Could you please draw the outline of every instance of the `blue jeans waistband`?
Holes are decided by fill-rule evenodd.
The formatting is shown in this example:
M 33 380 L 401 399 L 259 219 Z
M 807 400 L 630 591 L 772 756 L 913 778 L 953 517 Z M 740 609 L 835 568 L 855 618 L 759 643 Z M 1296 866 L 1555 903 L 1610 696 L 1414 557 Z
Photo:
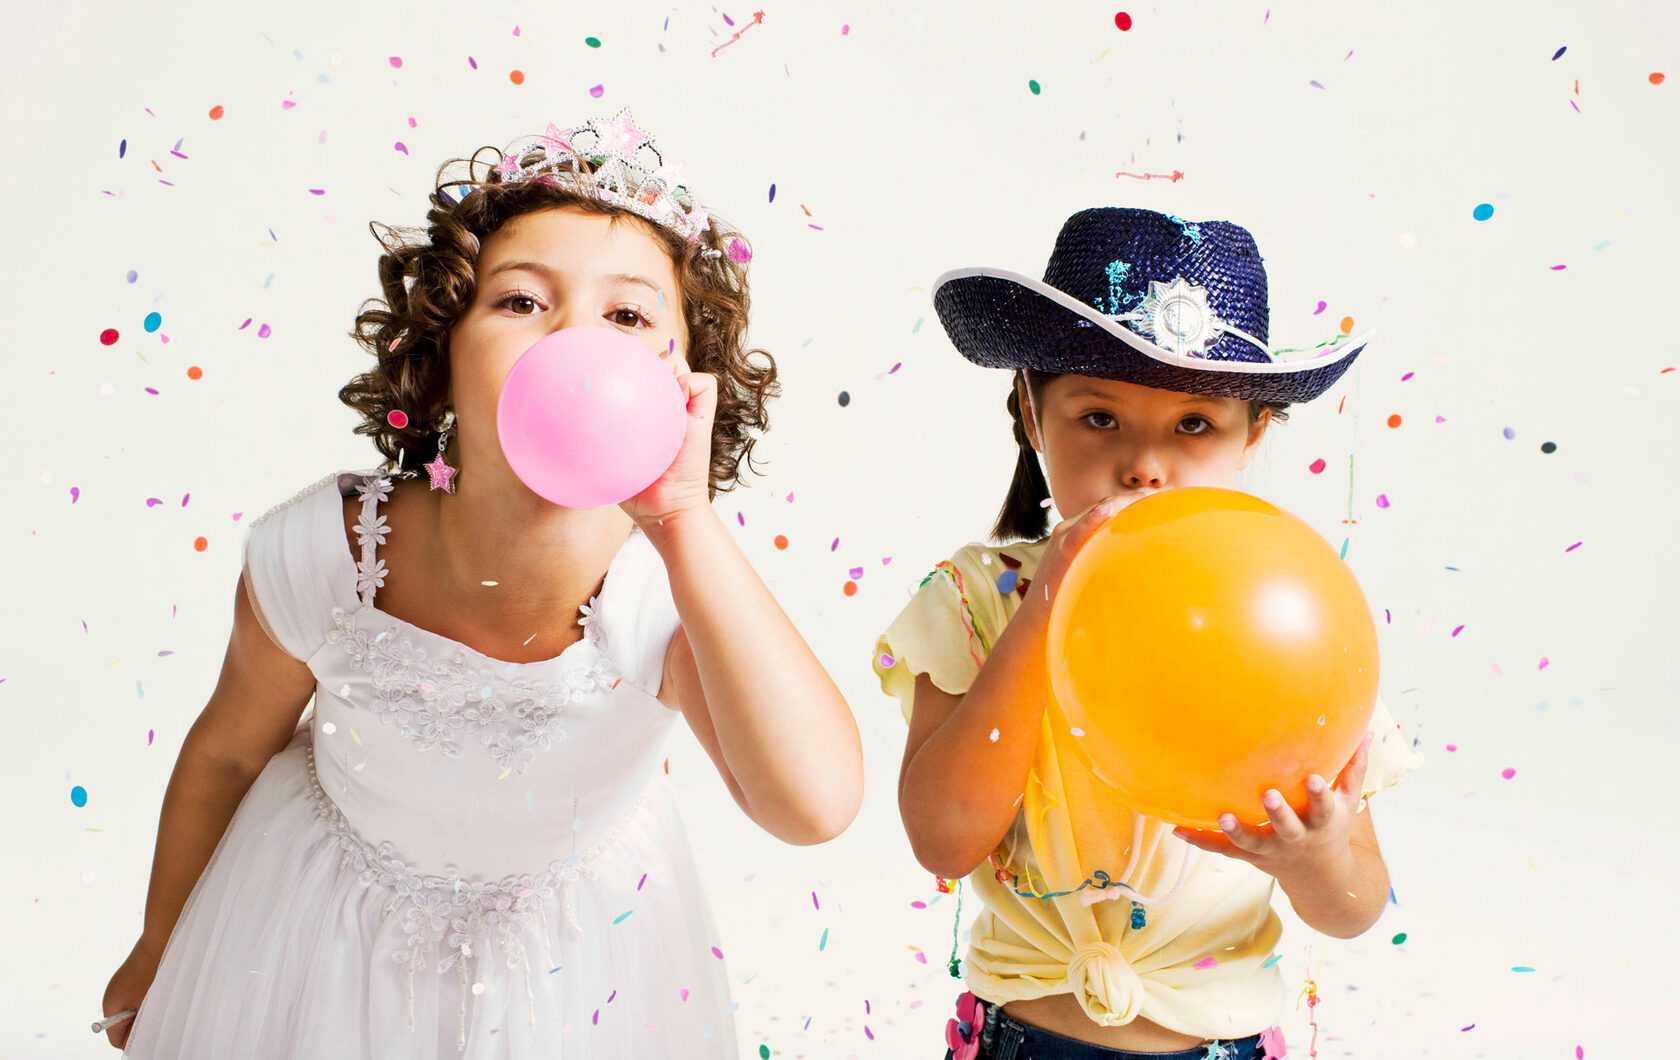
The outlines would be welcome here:
M 1221 1039 L 1187 1049 L 1168 1052 L 1144 1052 L 1110 1048 L 1074 1039 L 1023 1023 L 1004 1014 L 1000 1006 L 988 1004 L 977 1060 L 1261 1060 L 1260 1034 L 1232 1040 Z

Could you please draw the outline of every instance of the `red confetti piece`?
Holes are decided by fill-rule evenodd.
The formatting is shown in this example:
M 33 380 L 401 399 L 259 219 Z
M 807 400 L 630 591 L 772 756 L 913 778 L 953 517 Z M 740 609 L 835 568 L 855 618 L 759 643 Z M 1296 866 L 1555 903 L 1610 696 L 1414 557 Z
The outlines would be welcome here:
M 1117 13 L 1114 20 L 1117 28 L 1123 32 L 1128 31 L 1132 28 L 1133 20 L 1129 13 L 1123 11 Z
M 107 328 L 99 335 L 99 341 L 106 346 L 110 346 L 119 341 L 120 335 L 117 329 L 111 328 Z
M 219 120 L 223 117 L 225 112 L 223 106 L 217 105 L 211 108 L 208 115 L 211 120 Z
M 1327 465 L 1325 459 L 1319 458 L 1314 461 L 1309 467 L 1310 472 L 1316 475 L 1322 473 L 1325 469 Z

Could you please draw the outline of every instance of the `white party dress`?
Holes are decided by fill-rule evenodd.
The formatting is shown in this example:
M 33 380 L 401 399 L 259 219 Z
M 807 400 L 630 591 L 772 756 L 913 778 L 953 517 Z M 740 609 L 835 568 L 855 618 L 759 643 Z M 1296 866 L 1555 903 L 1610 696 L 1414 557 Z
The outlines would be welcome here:
M 475 1060 L 737 1057 L 724 964 L 686 834 L 661 765 L 675 713 L 656 700 L 665 653 L 678 621 L 662 561 L 643 534 L 633 530 L 611 563 L 600 593 L 582 613 L 583 637 L 552 660 L 503 662 L 380 611 L 374 597 L 387 574 L 376 550 L 391 528 L 377 509 L 392 484 L 372 472 L 330 475 L 252 523 L 245 542 L 245 583 L 266 631 L 316 675 L 315 707 L 293 742 L 271 760 L 247 793 L 181 913 L 135 1021 L 125 1056 L 185 1060 L 460 1057 Z M 347 547 L 342 499 L 361 490 L 360 560 Z

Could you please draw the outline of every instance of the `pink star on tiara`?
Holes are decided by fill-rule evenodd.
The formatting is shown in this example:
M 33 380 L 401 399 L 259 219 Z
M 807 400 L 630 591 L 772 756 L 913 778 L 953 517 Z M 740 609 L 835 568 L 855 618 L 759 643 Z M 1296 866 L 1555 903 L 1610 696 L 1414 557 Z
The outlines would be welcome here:
M 504 155 L 501 160 L 494 168 L 503 181 L 507 181 L 517 174 L 521 167 L 519 154 L 515 152 Z
M 570 139 L 575 130 L 570 129 L 562 130 L 551 123 L 547 126 L 546 133 L 538 138 L 541 145 L 545 147 L 550 155 L 560 151 L 570 153 L 576 151 Z
M 636 126 L 628 108 L 624 108 L 611 120 L 603 123 L 596 129 L 599 139 L 598 149 L 606 154 L 617 155 L 626 159 L 633 158 L 637 150 L 652 139 L 648 133 Z

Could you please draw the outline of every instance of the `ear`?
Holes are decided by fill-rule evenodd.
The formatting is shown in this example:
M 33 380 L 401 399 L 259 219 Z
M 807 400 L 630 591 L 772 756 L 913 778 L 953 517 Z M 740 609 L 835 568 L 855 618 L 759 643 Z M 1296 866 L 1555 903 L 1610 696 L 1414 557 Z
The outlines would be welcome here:
M 1036 404 L 1033 400 L 1024 372 L 1017 372 L 1015 382 L 1017 401 L 1021 414 L 1021 419 L 1024 431 L 1033 449 L 1039 453 L 1043 452 L 1036 412 Z
M 1272 412 L 1271 408 L 1263 408 L 1257 420 L 1250 426 L 1245 444 L 1239 462 L 1239 469 L 1245 469 L 1250 465 L 1271 418 Z

